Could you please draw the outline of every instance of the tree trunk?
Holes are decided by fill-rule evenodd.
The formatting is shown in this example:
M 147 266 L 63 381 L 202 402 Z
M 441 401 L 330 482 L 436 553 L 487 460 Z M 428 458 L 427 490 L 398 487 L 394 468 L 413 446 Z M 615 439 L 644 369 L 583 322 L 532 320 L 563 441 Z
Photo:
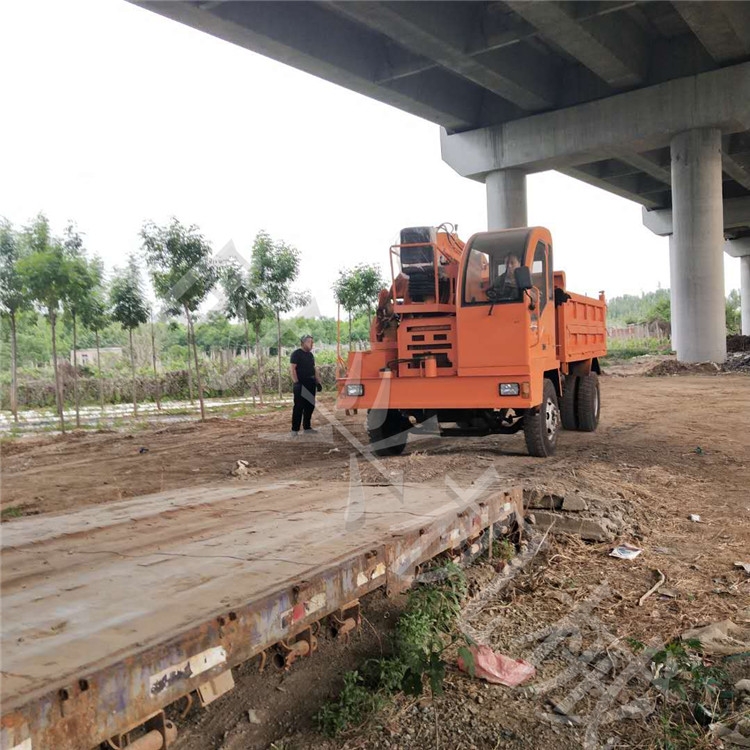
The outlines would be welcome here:
M 250 345 L 249 324 L 246 317 L 244 323 L 245 335 L 246 353 L 246 357 L 249 361 L 251 357 L 250 352 Z
M 137 405 L 136 374 L 134 353 L 132 329 L 129 329 L 130 351 L 132 379 L 132 392 L 134 411 L 134 416 L 137 416 L 138 412 Z
M 351 353 L 352 347 L 352 315 L 351 311 L 348 311 L 348 318 L 349 340 L 349 350 Z
M 189 394 L 189 400 L 191 405 L 194 404 L 194 398 L 192 376 L 192 371 L 190 361 L 190 349 L 191 347 L 190 338 L 189 317 L 188 320 L 188 324 L 186 328 L 187 334 L 187 342 L 188 350 L 186 363 L 187 367 L 187 378 Z
M 58 368 L 57 356 L 56 333 L 56 314 L 50 314 L 50 319 L 52 338 L 53 363 L 55 379 L 56 398 L 61 431 L 62 434 L 65 434 L 65 430 L 63 398 L 63 394 L 61 380 Z
M 262 352 L 260 340 L 260 324 L 258 324 L 255 329 L 255 340 L 256 344 L 255 349 L 258 371 L 257 378 L 258 392 L 260 404 L 264 406 L 263 393 L 263 372 L 262 367 L 263 365 Z
M 157 411 L 161 411 L 160 384 L 158 375 L 155 342 L 155 334 L 153 316 L 151 319 L 151 332 L 152 354 L 152 360 L 155 382 L 156 393 L 155 394 L 157 407 Z
M 189 310 L 187 306 L 185 306 L 185 310 L 188 322 L 188 330 L 189 338 L 192 339 L 192 345 L 196 375 L 196 383 L 200 409 L 201 420 L 205 422 L 205 410 L 201 376 L 199 366 L 196 341 L 192 318 Z
M 279 399 L 282 399 L 282 384 L 281 379 L 282 367 L 281 344 L 280 312 L 277 310 L 276 316 L 277 320 L 277 343 L 278 365 L 278 391 Z
M 80 429 L 80 408 L 78 386 L 78 368 L 77 351 L 77 320 L 74 312 L 72 316 L 73 328 L 73 356 L 74 378 L 74 401 L 76 420 L 76 427 Z
M 13 414 L 14 422 L 18 423 L 17 383 L 17 349 L 16 322 L 15 313 L 11 312 L 10 316 L 11 332 L 11 378 L 10 401 L 11 410 Z
M 99 330 L 95 330 L 95 335 L 97 355 L 97 365 L 99 385 L 100 407 L 103 413 L 104 409 L 104 397 L 103 382 L 100 355 L 100 337 Z

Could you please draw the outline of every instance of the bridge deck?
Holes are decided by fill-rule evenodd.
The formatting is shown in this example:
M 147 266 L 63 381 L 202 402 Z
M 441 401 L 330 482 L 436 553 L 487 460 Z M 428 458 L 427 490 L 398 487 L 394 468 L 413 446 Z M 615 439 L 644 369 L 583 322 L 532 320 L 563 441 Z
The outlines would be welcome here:
M 172 491 L 55 516 L 23 519 L 2 525 L 2 716 L 0 743 L 2 750 L 33 747 L 82 748 L 116 735 L 230 667 L 291 636 L 350 601 L 384 584 L 393 592 L 408 587 L 417 564 L 519 510 L 520 491 L 489 491 L 470 507 L 439 487 L 405 485 L 402 498 L 391 486 L 367 486 L 352 490 L 345 483 L 323 486 L 292 482 L 253 486 L 244 484 Z

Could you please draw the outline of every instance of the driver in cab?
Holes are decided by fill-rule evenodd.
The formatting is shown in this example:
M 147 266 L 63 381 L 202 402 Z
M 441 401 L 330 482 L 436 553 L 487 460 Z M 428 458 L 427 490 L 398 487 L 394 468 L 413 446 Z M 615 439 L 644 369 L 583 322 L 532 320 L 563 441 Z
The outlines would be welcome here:
M 495 298 L 499 300 L 515 300 L 520 299 L 520 293 L 515 273 L 520 266 L 519 258 L 514 254 L 509 254 L 506 259 L 505 264 L 505 271 L 494 282 L 492 288 Z

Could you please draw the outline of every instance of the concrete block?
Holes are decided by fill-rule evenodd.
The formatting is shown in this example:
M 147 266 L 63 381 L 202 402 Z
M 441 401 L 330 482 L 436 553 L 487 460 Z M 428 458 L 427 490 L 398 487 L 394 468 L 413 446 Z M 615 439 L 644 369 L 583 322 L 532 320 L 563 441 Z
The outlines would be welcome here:
M 562 510 L 565 511 L 579 512 L 588 510 L 588 505 L 585 500 L 576 494 L 565 497 L 562 502 Z
M 565 533 L 580 536 L 583 540 L 600 542 L 611 541 L 612 536 L 603 520 L 564 515 L 546 511 L 535 511 L 536 524 L 542 532 L 553 526 L 552 533 Z

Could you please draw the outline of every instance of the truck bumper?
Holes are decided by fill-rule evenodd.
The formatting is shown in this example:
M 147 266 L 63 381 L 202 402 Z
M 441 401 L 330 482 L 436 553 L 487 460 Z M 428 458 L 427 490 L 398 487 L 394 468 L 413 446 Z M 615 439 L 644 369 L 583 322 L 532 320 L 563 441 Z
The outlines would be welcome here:
M 527 409 L 539 404 L 542 399 L 542 380 L 535 384 L 528 372 L 487 376 L 448 376 L 408 378 L 391 377 L 381 378 L 342 378 L 337 381 L 338 394 L 337 409 L 395 409 L 404 410 L 485 409 Z M 500 395 L 500 384 L 518 384 L 518 395 Z M 362 386 L 363 392 L 361 396 L 348 395 L 347 386 Z

